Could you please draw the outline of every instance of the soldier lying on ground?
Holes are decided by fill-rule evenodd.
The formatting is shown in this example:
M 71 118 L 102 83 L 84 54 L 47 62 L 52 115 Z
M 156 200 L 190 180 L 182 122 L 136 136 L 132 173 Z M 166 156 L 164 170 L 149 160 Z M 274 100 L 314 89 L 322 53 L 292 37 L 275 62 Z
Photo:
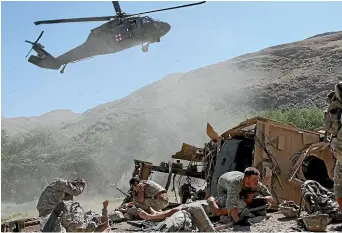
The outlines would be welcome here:
M 190 216 L 192 221 L 194 221 L 193 225 L 199 229 L 204 232 L 214 232 L 215 229 L 208 216 L 214 214 L 210 205 L 206 200 L 197 201 L 187 204 L 183 204 L 179 206 L 169 210 L 161 212 L 154 211 L 151 207 L 150 210 L 150 214 L 141 209 L 138 209 L 138 214 L 142 219 L 151 221 L 152 220 L 164 220 L 169 217 L 174 218 L 175 222 L 170 224 L 169 228 L 174 228 L 173 224 L 178 224 L 178 221 L 186 221 L 186 217 L 180 218 L 176 212 L 183 212 L 183 214 Z M 182 229 L 182 231 L 187 231 L 186 229 Z M 218 208 L 218 213 L 220 210 Z M 188 223 L 191 225 L 193 224 Z
M 226 196 L 226 201 L 225 206 L 229 216 L 233 218 L 234 222 L 238 222 L 242 215 L 249 215 L 247 207 L 248 205 L 256 208 L 259 204 L 262 208 L 265 202 L 262 200 L 265 200 L 270 203 L 273 199 L 271 194 L 267 188 L 260 181 L 259 183 L 260 174 L 258 170 L 252 167 L 249 167 L 245 169 L 244 173 L 237 171 L 228 172 L 224 174 L 219 178 L 218 183 L 218 197 Z M 255 198 L 258 193 L 265 197 L 261 198 Z M 240 196 L 244 196 L 243 200 Z
M 140 208 L 148 212 L 150 211 L 150 207 L 157 211 L 161 211 L 169 205 L 169 200 L 168 195 L 166 189 L 157 183 L 151 180 L 141 180 L 137 177 L 133 177 L 129 182 L 133 192 L 133 203 L 126 203 L 127 206 L 133 205 L 133 208 L 128 208 L 125 212 L 125 218 L 130 219 L 139 218 L 137 212 L 137 208 Z
M 142 209 L 138 209 L 138 214 L 142 219 L 150 221 L 155 220 L 163 220 L 177 212 L 181 210 L 186 210 L 194 206 L 202 206 L 206 214 L 210 217 L 219 216 L 228 214 L 226 209 L 224 207 L 224 203 L 222 202 L 226 200 L 222 198 L 220 199 L 216 199 L 212 197 L 210 197 L 206 200 L 200 200 L 192 202 L 187 204 L 183 204 L 179 206 L 165 211 L 159 212 L 153 210 L 153 208 L 150 208 L 150 213 L 148 213 Z
M 59 179 L 51 183 L 45 188 L 40 197 L 37 204 L 37 208 L 39 215 L 40 223 L 40 227 L 42 231 L 44 225 L 52 211 L 60 201 L 65 200 L 73 200 L 73 196 L 77 196 L 81 194 L 84 190 L 86 183 L 81 177 L 72 181 L 68 181 L 64 179 Z
M 205 226 L 212 226 L 209 219 L 219 216 L 227 216 L 228 212 L 225 206 L 225 202 L 227 198 L 226 196 L 223 196 L 219 198 L 210 197 L 206 200 L 202 200 L 193 202 L 188 204 L 185 204 L 163 212 L 156 212 L 151 209 L 152 214 L 146 212 L 140 209 L 138 210 L 138 214 L 142 219 L 147 220 L 163 220 L 182 210 L 188 211 L 192 215 L 192 219 L 200 218 L 196 221 L 195 225 L 199 226 L 197 222 L 201 223 Z M 245 215 L 240 217 L 253 217 L 250 212 L 254 212 L 260 210 L 266 210 L 267 206 L 265 201 L 263 206 L 258 206 L 256 207 L 250 204 L 254 201 L 252 199 L 254 195 L 252 192 L 240 197 L 245 201 L 247 207 L 245 211 Z M 200 215 L 194 216 L 194 212 L 197 210 L 193 208 L 195 206 L 201 206 L 206 214 L 209 218 L 204 217 Z M 246 210 L 250 211 L 247 214 L 246 211 Z M 211 230 L 211 228 L 207 227 L 207 229 Z M 234 221 L 230 220 L 231 224 Z M 245 222 L 239 222 L 240 224 Z M 200 226 L 198 228 L 202 229 Z
M 102 214 L 101 218 L 94 221 L 94 219 L 87 216 L 84 211 L 79 202 L 70 200 L 68 201 L 62 201 L 55 207 L 48 220 L 44 227 L 43 232 L 95 232 L 93 231 L 101 232 L 109 228 L 108 211 L 108 201 L 104 201 L 103 204 Z

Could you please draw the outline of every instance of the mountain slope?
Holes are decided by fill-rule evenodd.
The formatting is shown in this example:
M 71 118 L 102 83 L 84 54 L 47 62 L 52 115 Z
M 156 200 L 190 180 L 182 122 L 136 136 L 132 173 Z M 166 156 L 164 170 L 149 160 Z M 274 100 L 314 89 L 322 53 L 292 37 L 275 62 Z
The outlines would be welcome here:
M 58 130 L 64 122 L 76 121 L 81 114 L 75 113 L 70 110 L 65 110 L 59 109 L 61 110 L 55 110 L 44 114 L 40 116 L 30 117 L 18 117 L 12 118 L 2 117 L 1 120 L 2 128 L 6 128 L 9 134 L 13 134 L 24 133 L 38 127 L 57 127 Z
M 182 74 L 176 74 L 170 75 L 137 91 L 122 99 L 93 108 L 80 115 L 74 115 L 62 124 L 56 120 L 53 126 L 59 125 L 59 130 L 67 135 L 83 138 L 98 134 L 104 135 L 111 139 L 111 145 L 102 152 L 101 157 L 103 164 L 115 174 L 123 174 L 123 178 L 118 177 L 116 181 L 127 179 L 131 174 L 133 158 L 140 159 L 147 159 L 154 162 L 159 162 L 169 158 L 171 154 L 180 149 L 181 143 L 185 142 L 201 146 L 207 139 L 205 132 L 206 121 L 210 121 L 218 132 L 222 132 L 242 120 L 250 111 L 278 107 L 315 105 L 321 108 L 325 103 L 325 95 L 341 77 L 342 69 L 340 62 L 342 58 L 342 32 L 334 32 L 317 35 L 301 41 L 267 48 L 257 52 L 243 55 L 217 64 L 205 67 Z M 10 129 L 21 127 L 22 123 L 17 119 L 7 119 L 1 123 L 4 128 Z M 59 119 L 59 113 L 56 111 L 54 119 Z

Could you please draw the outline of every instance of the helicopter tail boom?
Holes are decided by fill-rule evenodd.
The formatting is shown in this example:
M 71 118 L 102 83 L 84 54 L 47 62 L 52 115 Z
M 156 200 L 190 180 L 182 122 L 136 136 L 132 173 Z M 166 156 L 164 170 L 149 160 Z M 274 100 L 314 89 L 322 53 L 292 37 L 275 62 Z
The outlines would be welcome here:
M 31 63 L 37 66 L 42 68 L 49 69 L 57 70 L 64 64 L 59 63 L 57 59 L 50 55 L 43 58 L 38 56 L 31 55 L 28 60 Z
M 28 60 L 31 63 L 37 66 L 42 68 L 58 70 L 63 64 L 61 63 L 54 57 L 45 50 L 43 49 L 44 47 L 40 44 L 36 44 L 35 46 L 34 44 L 32 49 L 36 51 L 37 52 L 37 56 L 33 55 L 30 56 Z
M 44 46 L 37 42 L 39 41 L 39 40 L 42 36 L 44 31 L 42 31 L 38 38 L 35 42 L 27 41 L 27 40 L 24 42 L 31 44 L 32 46 L 29 52 L 26 56 L 27 57 L 30 53 L 33 50 L 37 52 L 37 56 L 31 55 L 28 60 L 31 63 L 39 67 L 44 68 L 50 69 L 54 69 L 58 70 L 62 65 L 58 60 L 50 54 L 45 50 L 44 51 Z

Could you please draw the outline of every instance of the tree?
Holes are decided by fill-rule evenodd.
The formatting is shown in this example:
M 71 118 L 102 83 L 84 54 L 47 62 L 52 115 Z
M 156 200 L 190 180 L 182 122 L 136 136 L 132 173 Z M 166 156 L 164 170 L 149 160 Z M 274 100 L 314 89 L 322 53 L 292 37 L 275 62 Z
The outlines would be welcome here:
M 268 110 L 260 112 L 255 115 L 257 115 L 272 119 L 283 123 L 296 125 L 295 126 L 298 128 L 306 130 L 313 130 L 315 129 L 323 126 L 324 115 L 322 110 L 318 108 L 314 107 L 310 108 L 294 108 L 282 109 Z

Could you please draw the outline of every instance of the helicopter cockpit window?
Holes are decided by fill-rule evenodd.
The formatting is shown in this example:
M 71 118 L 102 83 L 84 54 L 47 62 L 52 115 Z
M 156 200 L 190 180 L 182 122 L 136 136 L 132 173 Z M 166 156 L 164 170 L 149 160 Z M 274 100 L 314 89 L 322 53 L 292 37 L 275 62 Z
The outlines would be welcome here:
M 145 18 L 142 18 L 142 22 L 144 23 L 148 23 L 152 22 L 151 18 L 147 17 L 143 17 Z
M 137 27 L 136 20 L 130 20 L 129 23 L 129 25 L 131 29 L 135 29 Z

